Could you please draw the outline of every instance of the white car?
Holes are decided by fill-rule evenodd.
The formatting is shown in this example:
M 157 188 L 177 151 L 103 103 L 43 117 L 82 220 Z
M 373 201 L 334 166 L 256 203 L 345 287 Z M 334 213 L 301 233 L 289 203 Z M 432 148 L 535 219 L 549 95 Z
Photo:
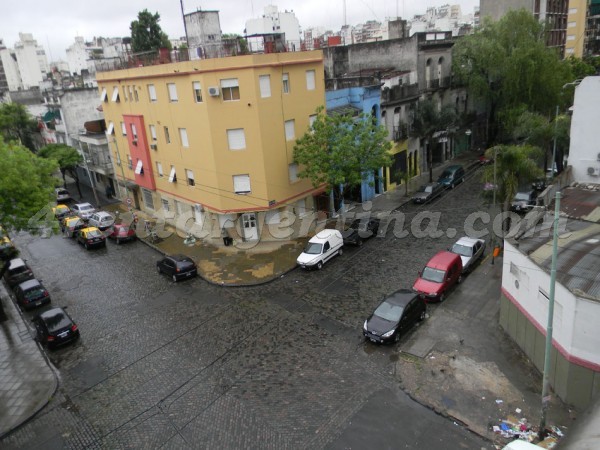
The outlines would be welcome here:
M 105 211 L 99 211 L 92 214 L 88 222 L 88 225 L 97 227 L 99 230 L 103 231 L 113 226 L 115 221 L 113 216 L 109 213 Z
M 74 205 L 71 209 L 73 213 L 80 217 L 83 221 L 88 221 L 93 213 L 97 210 L 89 203 L 79 203 Z
M 71 198 L 70 194 L 66 189 L 62 188 L 56 188 L 55 191 L 56 197 L 56 201 L 58 202 L 62 202 L 70 199 Z
M 466 237 L 461 237 L 449 250 L 450 252 L 458 254 L 461 258 L 463 267 L 462 274 L 466 273 L 472 270 L 475 265 L 484 255 L 486 245 L 485 240 Z
M 314 268 L 321 269 L 324 263 L 337 254 L 342 255 L 343 238 L 340 230 L 330 229 L 324 229 L 309 240 L 305 249 L 297 259 L 297 264 L 305 269 Z

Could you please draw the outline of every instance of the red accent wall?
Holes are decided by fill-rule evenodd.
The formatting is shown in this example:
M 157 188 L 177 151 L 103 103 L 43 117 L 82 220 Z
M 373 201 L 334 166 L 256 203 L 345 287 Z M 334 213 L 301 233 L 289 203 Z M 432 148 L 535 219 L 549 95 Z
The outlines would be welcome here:
M 156 186 L 154 178 L 152 163 L 149 151 L 149 145 L 143 116 L 135 115 L 123 115 L 125 125 L 127 129 L 127 137 L 129 152 L 133 162 L 134 172 L 140 159 L 142 161 L 143 173 L 139 174 L 134 174 L 136 184 L 140 186 L 151 190 L 155 190 Z M 135 125 L 137 136 L 137 144 L 134 144 L 134 137 L 131 128 L 131 124 Z

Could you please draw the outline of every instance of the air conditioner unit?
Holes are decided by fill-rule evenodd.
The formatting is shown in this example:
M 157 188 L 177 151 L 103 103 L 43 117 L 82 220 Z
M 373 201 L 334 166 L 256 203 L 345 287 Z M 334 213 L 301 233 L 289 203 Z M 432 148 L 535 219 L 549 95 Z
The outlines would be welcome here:
M 600 176 L 600 167 L 588 167 L 587 171 L 588 175 L 593 176 Z
M 600 161 L 600 153 L 598 153 L 597 158 L 598 161 Z
M 132 140 L 132 144 L 136 146 L 137 146 L 138 142 L 137 139 L 133 139 L 135 140 Z
M 214 97 L 219 96 L 219 88 L 215 86 L 211 87 L 209 87 L 208 90 L 209 95 Z
M 150 148 L 154 150 L 157 150 L 157 144 L 150 144 Z

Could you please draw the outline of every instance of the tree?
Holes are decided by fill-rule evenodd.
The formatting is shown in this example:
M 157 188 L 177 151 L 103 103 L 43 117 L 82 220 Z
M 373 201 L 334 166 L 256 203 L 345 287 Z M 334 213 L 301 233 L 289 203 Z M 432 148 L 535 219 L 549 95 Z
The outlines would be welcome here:
M 451 105 L 447 105 L 439 109 L 433 100 L 430 99 L 419 102 L 411 129 L 411 133 L 414 137 L 418 137 L 423 145 L 426 153 L 427 164 L 431 183 L 433 180 L 433 162 L 432 158 L 434 134 L 440 131 L 446 131 L 455 125 L 458 119 L 455 110 Z
M 32 151 L 35 151 L 32 137 L 33 133 L 37 131 L 37 123 L 22 104 L 15 103 L 0 103 L 0 133 L 6 142 L 15 140 L 28 148 Z
M 26 228 L 29 220 L 41 211 L 44 207 L 48 207 L 49 202 L 52 198 L 55 181 L 53 174 L 58 168 L 55 161 L 43 159 L 34 154 L 23 146 L 14 142 L 7 143 L 0 137 L 0 172 L 2 176 L 0 180 L 0 222 L 4 227 L 19 230 Z
M 38 153 L 40 157 L 56 161 L 63 177 L 63 185 L 66 189 L 66 172 L 68 171 L 75 180 L 77 189 L 80 197 L 83 197 L 80 188 L 78 175 L 76 169 L 78 165 L 84 160 L 81 155 L 75 148 L 62 144 L 49 144 L 44 147 Z
M 500 112 L 524 105 L 530 110 L 551 117 L 556 105 L 563 105 L 564 100 L 561 94 L 561 89 L 564 84 L 573 80 L 569 63 L 561 60 L 555 50 L 546 46 L 544 26 L 530 13 L 522 9 L 518 11 L 510 11 L 497 23 L 486 18 L 482 27 L 473 34 L 460 39 L 453 48 L 453 71 L 458 82 L 466 84 L 470 93 L 484 104 L 487 116 L 488 142 L 490 146 L 497 142 L 497 136 L 503 125 L 498 119 Z
M 132 40 L 131 41 L 132 51 L 135 53 L 152 51 L 156 51 L 161 48 L 168 48 L 170 51 L 172 47 L 167 35 L 162 30 L 159 24 L 160 16 L 158 13 L 152 14 L 146 9 L 138 13 L 138 20 L 132 21 L 130 27 Z
M 571 71 L 575 79 L 582 79 L 588 76 L 593 76 L 596 72 L 596 67 L 592 63 L 593 60 L 584 60 L 571 55 L 566 60 L 571 67 Z
M 380 125 L 375 124 L 371 116 L 363 113 L 358 117 L 336 114 L 330 116 L 325 113 L 323 107 L 319 107 L 316 118 L 310 130 L 297 140 L 294 149 L 294 161 L 302 167 L 298 177 L 310 179 L 314 187 L 325 185 L 342 199 L 344 191 L 350 187 L 359 185 L 364 181 L 370 180 L 372 172 L 391 163 L 389 152 L 391 144 L 387 139 L 387 131 Z

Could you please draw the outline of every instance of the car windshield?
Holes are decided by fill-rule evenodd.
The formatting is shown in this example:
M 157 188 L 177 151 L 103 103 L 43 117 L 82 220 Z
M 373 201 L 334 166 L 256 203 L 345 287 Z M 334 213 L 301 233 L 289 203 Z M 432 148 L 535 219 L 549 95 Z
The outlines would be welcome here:
M 109 222 L 113 220 L 111 216 L 106 216 L 101 219 L 102 222 Z
M 403 307 L 385 301 L 377 307 L 373 314 L 385 320 L 395 322 L 399 321 L 403 311 Z
M 92 230 L 88 231 L 87 235 L 89 238 L 93 238 L 102 236 L 102 233 L 98 230 Z
M 421 186 L 418 190 L 418 192 L 424 192 L 428 193 L 432 192 L 432 186 L 428 185 L 423 185 L 425 186 Z
M 438 283 L 442 283 L 444 280 L 445 272 L 441 270 L 428 267 L 425 267 L 422 274 L 421 278 L 425 280 Z
M 127 234 L 129 230 L 129 227 L 125 226 L 122 226 L 117 228 L 118 233 L 123 234 Z
M 29 299 L 36 298 L 43 296 L 45 290 L 43 288 L 39 287 L 38 288 L 34 288 L 24 293 L 25 298 Z
M 322 252 L 322 244 L 309 242 L 306 247 L 304 251 L 304 253 L 309 254 L 321 254 Z
M 527 193 L 517 193 L 514 198 L 515 201 L 528 201 L 529 199 L 529 194 Z
M 49 332 L 54 332 L 71 326 L 72 322 L 64 312 L 60 311 L 55 314 L 51 316 L 43 318 L 46 324 Z
M 452 172 L 448 171 L 445 171 L 441 174 L 440 179 L 450 178 L 452 176 Z
M 468 256 L 467 257 L 472 255 L 472 247 L 467 246 L 460 244 L 456 243 L 458 244 L 454 244 L 451 250 L 451 252 L 464 256 Z

